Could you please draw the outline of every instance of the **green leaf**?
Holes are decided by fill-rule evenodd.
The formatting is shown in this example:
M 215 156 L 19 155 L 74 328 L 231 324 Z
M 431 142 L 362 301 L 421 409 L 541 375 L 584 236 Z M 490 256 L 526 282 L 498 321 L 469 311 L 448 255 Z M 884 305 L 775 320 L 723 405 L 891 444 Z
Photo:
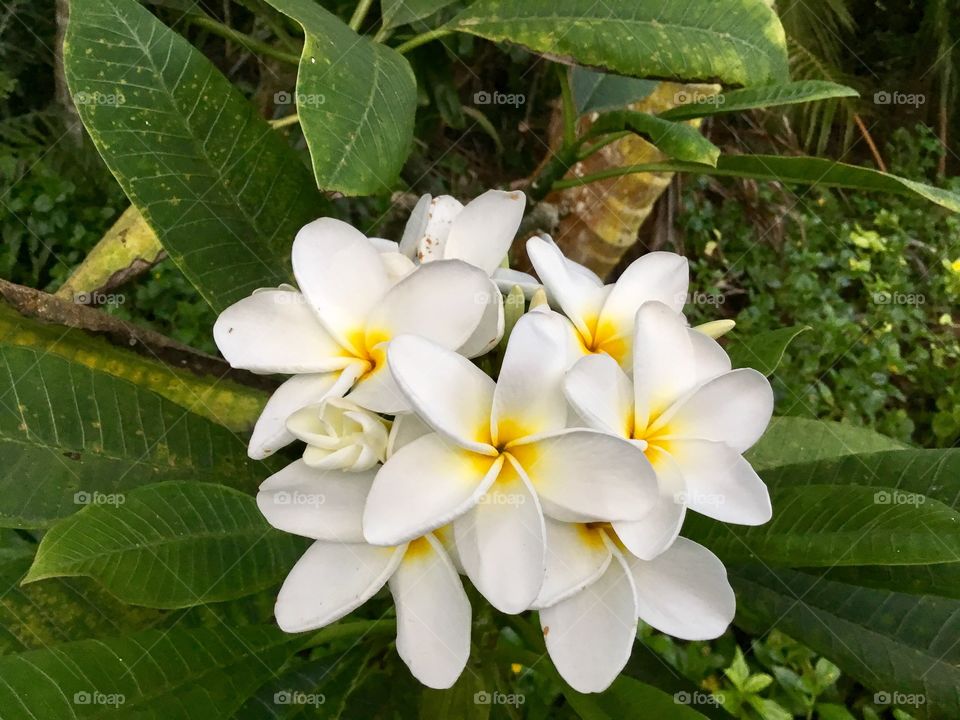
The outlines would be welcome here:
M 760 527 L 743 527 L 726 525 L 695 514 L 684 527 L 684 534 L 705 544 L 727 562 L 759 559 L 770 565 L 816 567 L 871 565 L 914 565 L 955 561 L 960 555 L 960 500 L 945 478 L 953 478 L 960 463 L 960 451 L 907 451 L 854 455 L 828 461 L 783 466 L 765 471 L 762 476 L 769 486 L 773 508 L 773 519 Z
M 717 0 L 700 3 L 678 3 L 667 0 L 635 0 L 629 3 L 597 3 L 592 0 L 477 0 L 450 22 L 450 28 L 496 41 L 510 41 L 545 55 L 630 76 L 724 83 L 734 85 L 756 85 L 786 80 L 788 76 L 786 45 L 783 29 L 773 9 L 763 0 Z
M 383 28 L 391 29 L 430 17 L 442 9 L 451 5 L 458 0 L 382 0 L 381 4 L 382 10 Z
M 64 576 L 86 576 L 96 579 L 115 596 L 130 603 L 159 608 L 178 608 L 242 597 L 274 585 L 282 579 L 306 548 L 306 540 L 272 529 L 257 508 L 255 498 L 224 486 L 186 482 L 168 482 L 136 489 L 122 496 L 122 503 L 111 505 L 92 505 L 55 525 L 44 537 L 25 582 Z
M 600 116 L 591 128 L 591 134 L 597 135 L 625 130 L 629 130 L 646 138 L 659 149 L 670 157 L 708 165 L 715 165 L 720 154 L 720 150 L 702 135 L 698 129 L 684 123 L 677 123 L 663 120 L 656 116 L 636 111 L 621 110 L 608 113 Z
M 215 629 L 185 629 L 151 630 L 120 638 L 81 641 L 0 658 L 0 706 L 5 720 L 74 720 L 111 717 L 136 718 L 146 720 L 226 720 L 263 683 L 263 677 L 282 665 L 297 648 L 298 639 L 271 627 L 231 628 L 225 626 Z
M 742 338 L 734 334 L 730 336 L 731 344 L 728 349 L 733 366 L 737 368 L 753 368 L 767 376 L 772 375 L 784 358 L 788 347 L 793 340 L 802 333 L 812 329 L 808 326 L 793 326 L 760 333 L 748 338 Z
M 306 36 L 297 79 L 297 105 L 300 121 L 310 152 L 317 183 L 322 188 L 353 195 L 387 192 L 392 189 L 411 147 L 416 103 L 416 81 L 407 60 L 390 48 L 360 36 L 331 13 L 312 0 L 268 0 L 270 5 L 297 21 L 304 29 Z
M 489 683 L 476 671 L 470 668 L 462 673 L 453 687 L 443 690 L 424 688 L 420 697 L 419 716 L 420 720 L 433 720 L 437 718 L 456 718 L 460 720 L 486 720 L 491 716 L 492 701 L 496 701 L 507 706 L 519 707 L 519 704 L 525 702 L 525 698 L 510 691 L 493 690 L 498 694 L 496 700 L 491 693 Z
M 126 381 L 38 350 L 0 344 L 0 386 L 8 391 L 0 398 L 0 527 L 43 528 L 91 503 L 110 502 L 118 493 L 163 480 L 189 480 L 195 482 L 215 482 L 253 490 L 270 471 L 268 465 L 247 459 L 245 443 L 226 428 L 188 412 L 153 393 Z
M 658 689 L 627 676 L 621 675 L 613 683 L 608 690 L 597 694 L 581 694 L 565 685 L 563 693 L 571 707 L 585 720 L 618 720 L 636 716 L 638 708 L 643 708 L 644 716 L 674 720 L 702 720 L 706 717 L 694 708 L 699 701 L 706 702 L 712 699 L 706 691 L 700 691 L 695 694 L 679 691 L 672 696 Z
M 864 454 L 894 450 L 907 449 L 907 446 L 893 439 L 863 428 L 839 422 L 788 416 L 774 417 L 760 441 L 746 453 L 746 457 L 757 471 L 784 465 L 830 459 L 849 455 Z
M 614 168 L 591 176 L 596 179 L 619 176 L 636 172 L 687 172 L 715 176 L 736 177 L 818 187 L 882 192 L 919 197 L 955 212 L 960 212 L 960 196 L 953 192 L 868 168 L 840 163 L 823 158 L 762 155 L 722 155 L 714 168 L 689 162 L 672 161 Z M 553 188 L 560 189 L 578 184 L 578 179 L 555 182 Z
M 829 658 L 847 674 L 878 693 L 885 693 L 917 717 L 952 718 L 960 716 L 960 645 L 955 641 L 960 635 L 960 603 L 953 600 L 868 589 L 815 577 L 791 570 L 772 570 L 755 564 L 727 568 L 738 598 L 737 623 L 753 634 L 762 634 L 775 627 Z
M 199 52 L 134 0 L 72 0 L 64 48 L 65 73 L 82 121 L 113 174 L 156 233 L 167 252 L 212 307 L 221 310 L 259 287 L 274 286 L 290 280 L 289 247 L 297 230 L 327 209 L 307 170 L 279 134 L 275 133 L 237 89 Z
M 685 120 L 754 109 L 776 107 L 843 97 L 855 97 L 860 94 L 854 89 L 827 81 L 804 80 L 771 85 L 764 85 L 734 90 L 716 95 L 698 95 L 694 91 L 684 92 L 685 98 L 680 98 L 681 104 L 660 114 L 661 118 L 673 120 Z
M 90 581 L 79 579 L 57 579 L 41 585 L 20 586 L 33 560 L 33 550 L 16 558 L 0 559 L 0 655 L 51 646 L 70 641 L 128 633 L 154 626 L 163 621 L 165 614 L 150 609 L 130 607 L 121 603 Z
M 646 80 L 597 72 L 578 66 L 574 66 L 571 73 L 571 85 L 578 114 L 582 115 L 591 112 L 623 108 L 650 95 L 659 83 L 654 80 Z
M 826 568 L 804 568 L 802 562 L 798 563 L 805 572 L 860 586 L 890 590 L 917 595 L 931 595 L 960 600 L 960 561 L 955 559 L 951 562 L 901 566 L 861 566 Z
M 198 369 L 185 369 L 155 357 L 128 350 L 82 330 L 40 322 L 26 317 L 0 301 L 0 343 L 33 348 L 44 354 L 53 354 L 85 367 L 127 380 L 149 390 L 190 411 L 236 432 L 247 432 L 253 427 L 268 398 L 268 393 L 239 383 L 225 376 Z

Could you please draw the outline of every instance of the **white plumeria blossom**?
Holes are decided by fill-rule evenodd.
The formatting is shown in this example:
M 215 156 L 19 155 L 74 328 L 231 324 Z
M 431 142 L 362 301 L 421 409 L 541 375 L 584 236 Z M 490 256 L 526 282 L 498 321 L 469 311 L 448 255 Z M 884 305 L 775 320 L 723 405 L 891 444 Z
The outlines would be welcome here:
M 273 527 L 315 540 L 288 575 L 280 591 L 275 608 L 276 621 L 284 631 L 293 633 L 317 629 L 333 623 L 364 604 L 386 585 L 394 598 L 397 616 L 397 651 L 416 678 L 429 687 L 440 689 L 451 687 L 464 669 L 470 653 L 471 608 L 456 567 L 438 538 L 432 532 L 392 547 L 373 546 L 365 542 L 361 525 L 364 505 L 376 471 L 319 471 L 300 460 L 266 480 L 261 486 L 256 503 Z M 388 443 L 392 453 L 427 430 L 411 416 L 401 416 L 394 424 Z
M 524 192 L 490 190 L 465 205 L 448 195 L 433 197 L 428 194 L 421 196 L 410 215 L 398 247 L 394 244 L 395 252 L 412 263 L 425 263 L 440 259 L 459 259 L 478 267 L 492 277 L 501 291 L 506 293 L 515 286 L 520 286 L 528 296 L 540 286 L 537 280 L 530 275 L 501 266 L 518 231 L 526 202 Z M 403 266 L 403 261 L 388 253 L 383 260 L 398 268 Z
M 340 469 L 356 471 L 368 470 L 385 460 L 388 440 L 388 429 L 380 416 L 362 408 L 348 400 L 337 398 L 327 398 L 320 403 L 302 408 L 291 415 L 287 421 L 287 428 L 295 437 L 308 445 L 302 458 L 308 466 L 320 469 Z
M 541 590 L 546 562 L 544 515 L 571 522 L 634 521 L 645 515 L 657 500 L 656 479 L 641 449 L 629 441 L 591 429 L 568 429 L 566 406 L 560 385 L 568 362 L 564 319 L 551 311 L 527 313 L 514 327 L 497 383 L 466 359 L 418 336 L 396 338 L 387 352 L 392 374 L 418 415 L 434 432 L 424 435 L 392 455 L 377 474 L 367 500 L 363 521 L 364 536 L 372 544 L 394 546 L 453 522 L 457 551 L 466 573 L 489 602 L 503 612 L 516 613 L 527 609 Z
M 578 692 L 602 692 L 612 683 L 628 661 L 636 638 L 638 618 L 664 633 L 686 640 L 708 640 L 723 634 L 735 615 L 735 598 L 721 561 L 707 549 L 682 537 L 653 560 L 641 560 L 622 547 L 613 529 L 547 521 L 548 555 L 546 579 L 535 605 L 540 608 L 540 620 L 548 653 L 562 677 Z
M 388 342 L 397 335 L 412 333 L 473 357 L 498 340 L 503 330 L 503 298 L 483 271 L 459 260 L 443 260 L 419 267 L 398 282 L 388 274 L 375 244 L 350 225 L 332 218 L 322 218 L 301 228 L 293 244 L 292 264 L 300 291 L 288 286 L 259 291 L 224 310 L 213 327 L 216 344 L 231 366 L 259 373 L 278 373 L 294 375 L 272 395 L 253 432 L 248 451 L 251 457 L 261 460 L 294 440 L 285 422 L 296 410 L 327 398 L 347 394 L 353 403 L 370 410 L 393 413 L 408 410 L 390 375 L 385 359 Z
M 670 546 L 679 532 L 687 508 L 721 521 L 754 526 L 769 521 L 772 511 L 766 486 L 742 455 L 765 431 L 773 411 L 773 394 L 767 378 L 753 369 L 731 370 L 729 357 L 714 340 L 691 328 L 670 307 L 658 302 L 647 302 L 636 312 L 632 383 L 613 359 L 602 355 L 585 356 L 576 363 L 565 379 L 565 394 L 586 425 L 641 443 L 658 476 L 660 500 L 650 514 L 638 522 L 613 523 L 619 538 L 636 556 L 650 560 Z
M 651 252 L 632 262 L 614 284 L 604 285 L 599 278 L 567 259 L 549 237 L 532 237 L 527 242 L 527 252 L 553 306 L 562 311 L 570 321 L 570 331 L 582 354 L 602 353 L 613 357 L 625 369 L 630 369 L 635 314 L 644 302 L 655 300 L 662 302 L 679 315 L 686 303 L 689 281 L 688 262 L 681 256 L 667 252 Z

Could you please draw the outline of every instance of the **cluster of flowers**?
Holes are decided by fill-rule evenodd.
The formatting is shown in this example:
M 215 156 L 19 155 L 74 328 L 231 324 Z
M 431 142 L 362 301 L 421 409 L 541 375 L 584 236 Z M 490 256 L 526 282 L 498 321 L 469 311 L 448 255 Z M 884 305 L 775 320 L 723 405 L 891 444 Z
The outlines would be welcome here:
M 547 649 L 560 674 L 579 692 L 603 691 L 629 659 L 639 620 L 680 639 L 710 639 L 722 633 L 733 618 L 735 602 L 723 565 L 709 550 L 678 535 L 687 509 L 723 521 L 751 525 L 765 523 L 772 515 L 767 488 L 741 455 L 762 435 L 772 415 L 773 396 L 767 379 L 750 369 L 735 370 L 715 337 L 731 325 L 722 321 L 691 329 L 682 314 L 688 283 L 687 261 L 673 253 L 655 252 L 636 260 L 612 286 L 564 256 L 549 237 L 532 237 L 526 247 L 539 279 L 500 267 L 524 215 L 524 194 L 490 191 L 464 206 L 451 197 L 425 197 L 416 205 L 400 244 L 364 235 L 346 223 L 326 217 L 305 226 L 295 238 L 291 257 L 298 286 L 261 290 L 226 309 L 215 324 L 215 342 L 234 368 L 293 375 L 274 393 L 257 424 L 248 449 L 252 458 L 263 458 L 297 439 L 307 444 L 303 457 L 263 482 L 257 504 L 273 527 L 316 540 L 290 572 L 275 604 L 277 621 L 288 633 L 320 628 L 352 612 L 387 584 L 396 603 L 398 652 L 420 682 L 439 689 L 454 684 L 470 653 L 471 608 L 460 576 L 465 575 L 492 606 L 507 614 L 538 609 Z M 495 381 L 471 361 L 495 347 L 505 331 L 502 290 L 518 285 L 533 297 L 530 310 L 515 322 Z

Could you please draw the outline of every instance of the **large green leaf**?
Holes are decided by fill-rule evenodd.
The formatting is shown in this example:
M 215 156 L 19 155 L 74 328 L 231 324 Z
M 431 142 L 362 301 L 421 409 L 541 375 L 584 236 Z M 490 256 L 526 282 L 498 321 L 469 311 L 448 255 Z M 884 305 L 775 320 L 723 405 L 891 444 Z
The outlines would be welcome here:
M 884 693 L 916 717 L 952 719 L 960 716 L 960 605 L 956 600 L 869 589 L 815 577 L 791 570 L 771 570 L 755 565 L 728 568 L 738 599 L 738 623 L 754 634 L 762 634 L 775 626 L 833 661 L 846 673 L 878 693 Z
M 26 582 L 64 576 L 89 576 L 99 581 L 109 591 L 126 602 L 158 608 L 177 608 L 243 597 L 273 585 L 283 578 L 306 548 L 306 540 L 273 529 L 262 516 L 253 497 L 223 486 L 203 483 L 167 482 L 136 489 L 123 496 L 123 502 L 115 505 L 91 505 L 54 526 L 43 538 Z
M 0 658 L 0 707 L 4 720 L 78 720 L 82 718 L 136 718 L 140 720 L 227 720 L 262 683 L 264 677 L 277 670 L 297 648 L 298 639 L 271 627 L 231 628 L 224 626 L 217 629 L 171 629 L 164 631 L 149 630 L 118 639 L 85 640 Z
M 704 166 L 695 163 L 674 161 L 619 167 L 596 173 L 591 179 L 601 179 L 640 172 L 688 172 L 715 176 L 736 177 L 818 187 L 873 191 L 920 197 L 955 212 L 960 212 L 960 196 L 953 192 L 868 168 L 845 164 L 822 158 L 763 155 L 723 155 L 718 159 L 716 167 Z M 579 179 L 566 179 L 553 184 L 556 190 L 579 184 Z
M 324 212 L 326 207 L 307 170 L 281 136 L 274 132 L 224 76 L 204 56 L 134 0 L 72 0 L 64 48 L 64 63 L 68 83 L 83 122 L 110 169 L 155 232 L 171 257 L 214 309 L 222 309 L 258 288 L 289 281 L 289 247 L 298 228 Z
M 649 96 L 658 85 L 658 81 L 641 79 L 597 72 L 576 65 L 571 71 L 571 85 L 578 114 L 583 114 L 596 111 L 611 110 L 625 107 Z
M 209 419 L 234 431 L 245 432 L 253 427 L 268 398 L 268 393 L 239 383 L 225 376 L 223 370 L 216 374 L 196 368 L 189 370 L 164 361 L 154 355 L 141 354 L 119 346 L 81 330 L 42 322 L 25 317 L 0 301 L 0 343 L 33 348 L 43 353 L 57 355 L 77 364 L 124 379 L 149 390 L 196 414 Z
M 729 352 L 733 366 L 739 368 L 753 368 L 768 376 L 772 374 L 782 361 L 791 342 L 800 334 L 812 328 L 808 326 L 793 326 L 765 332 L 746 338 L 742 338 L 737 335 L 731 335 Z
M 30 551 L 18 558 L 0 559 L 0 655 L 45 647 L 69 641 L 122 634 L 155 626 L 164 620 L 165 614 L 149 609 L 126 606 L 90 581 L 82 579 L 58 579 L 38 585 L 20 586 L 32 562 L 34 554 Z
M 638 709 L 643 708 L 645 716 L 675 720 L 705 720 L 705 716 L 695 709 L 695 705 L 708 700 L 709 694 L 703 691 L 695 695 L 686 691 L 679 691 L 672 696 L 655 687 L 646 684 L 626 675 L 620 675 L 605 692 L 597 694 L 581 694 L 568 687 L 564 689 L 564 697 L 583 720 L 616 720 L 636 716 Z
M 875 453 L 890 450 L 907 449 L 905 445 L 893 439 L 863 428 L 844 423 L 791 416 L 773 417 L 762 438 L 745 456 L 757 471 L 784 465 L 835 458 L 849 455 Z
M 0 344 L 0 526 L 42 528 L 81 509 L 85 504 L 116 501 L 116 496 L 136 487 L 165 480 L 221 483 L 251 490 L 270 472 L 267 465 L 247 459 L 245 443 L 230 431 L 129 382 L 40 350 Z
M 684 120 L 761 108 L 775 107 L 843 97 L 858 97 L 857 91 L 848 87 L 825 81 L 804 80 L 779 84 L 765 85 L 735 90 L 720 94 L 699 96 L 692 91 L 686 93 L 687 98 L 681 98 L 685 103 L 661 113 L 660 117 L 673 120 Z
M 769 4 L 763 0 L 714 0 L 710 2 L 678 3 L 673 0 L 636 0 L 632 2 L 600 3 L 589 0 L 477 0 L 450 22 L 450 28 L 492 40 L 513 42 L 547 56 L 565 58 L 581 64 L 631 76 L 711 82 L 746 86 L 786 80 L 788 75 L 785 38 L 782 26 Z
M 382 9 L 383 27 L 387 29 L 391 29 L 427 18 L 458 0 L 382 0 L 381 5 Z
M 663 120 L 656 116 L 636 111 L 621 110 L 608 113 L 599 117 L 591 129 L 592 134 L 601 134 L 618 131 L 628 130 L 643 136 L 664 153 L 673 158 L 681 159 L 691 162 L 714 165 L 721 151 L 701 134 L 699 130 L 685 123 L 679 123 Z
M 297 107 L 301 125 L 311 154 L 316 180 L 320 187 L 352 195 L 391 191 L 413 141 L 413 127 L 416 104 L 416 81 L 407 60 L 390 48 L 362 37 L 313 0 L 267 0 L 273 7 L 294 19 L 305 29 L 306 41 L 302 52 L 297 82 Z
M 954 481 L 960 470 L 960 450 L 907 450 L 863 455 L 853 455 L 816 462 L 800 463 L 766 470 L 762 476 L 770 488 L 774 519 L 762 526 L 746 528 L 718 523 L 699 515 L 689 518 L 683 533 L 708 545 L 728 562 L 758 558 L 770 565 L 820 567 L 871 565 L 919 565 L 954 562 L 960 557 L 960 501 Z

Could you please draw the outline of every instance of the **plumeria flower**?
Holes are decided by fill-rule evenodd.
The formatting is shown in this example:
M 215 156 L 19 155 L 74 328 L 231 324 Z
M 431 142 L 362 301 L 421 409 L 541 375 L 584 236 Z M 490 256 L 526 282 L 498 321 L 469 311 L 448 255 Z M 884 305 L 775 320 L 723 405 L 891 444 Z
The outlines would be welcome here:
M 539 593 L 545 566 L 544 514 L 561 520 L 582 522 L 639 520 L 657 499 L 655 477 L 641 449 L 631 442 L 597 430 L 566 428 L 567 412 L 561 384 L 568 362 L 564 319 L 551 311 L 536 311 L 521 317 L 512 332 L 497 383 L 465 358 L 421 337 L 396 337 L 387 352 L 392 374 L 417 414 L 434 432 L 420 437 L 390 457 L 377 474 L 367 500 L 363 521 L 364 536 L 371 544 L 395 546 L 452 522 L 460 561 L 476 588 L 498 609 L 512 614 L 526 609 Z
M 561 676 L 578 692 L 602 692 L 612 683 L 628 661 L 636 638 L 638 618 L 660 631 L 684 640 L 709 640 L 724 633 L 735 613 L 735 597 L 722 562 L 707 549 L 685 538 L 677 538 L 670 548 L 649 562 L 635 557 L 621 544 L 612 528 L 547 521 L 548 557 L 546 579 L 534 606 L 540 608 L 540 621 L 548 653 Z
M 489 190 L 476 198 L 465 206 L 453 197 L 423 195 L 416 204 L 407 223 L 397 253 L 415 263 L 425 263 L 440 259 L 459 259 L 478 267 L 490 275 L 504 293 L 517 284 L 529 294 L 540 285 L 531 275 L 501 267 L 521 223 L 526 201 L 524 192 Z M 388 254 L 384 260 L 399 268 L 404 262 Z
M 287 422 L 287 428 L 295 437 L 307 444 L 303 459 L 308 466 L 320 469 L 368 470 L 385 460 L 388 440 L 387 426 L 379 415 L 370 412 L 345 399 L 337 398 L 327 398 L 320 403 L 302 408 L 291 415 Z
M 484 272 L 456 259 L 425 264 L 396 283 L 388 274 L 375 246 L 359 231 L 337 219 L 323 218 L 302 227 L 293 244 L 292 265 L 300 290 L 287 286 L 259 291 L 224 310 L 216 321 L 213 335 L 220 351 L 232 366 L 260 373 L 280 373 L 294 375 L 273 394 L 256 425 L 247 451 L 255 459 L 266 457 L 295 439 L 285 420 L 298 409 L 330 397 L 348 395 L 353 403 L 373 411 L 394 413 L 409 409 L 393 382 L 385 360 L 387 344 L 396 335 L 413 333 L 471 357 L 482 353 L 503 334 L 503 299 Z
M 768 380 L 753 369 L 731 370 L 730 359 L 716 341 L 689 327 L 672 308 L 658 302 L 647 302 L 636 312 L 632 383 L 613 359 L 598 354 L 580 359 L 565 378 L 565 391 L 569 402 L 587 425 L 631 440 L 644 448 L 660 483 L 661 498 L 652 512 L 639 522 L 616 522 L 613 526 L 621 541 L 639 558 L 651 559 L 669 547 L 678 534 L 687 508 L 721 521 L 750 525 L 762 524 L 771 518 L 771 504 L 766 486 L 742 455 L 764 433 L 773 412 L 773 394 Z
M 278 625 L 286 632 L 302 632 L 323 627 L 351 613 L 387 585 L 395 601 L 397 616 L 397 650 L 416 678 L 429 687 L 441 689 L 452 686 L 466 665 L 470 652 L 471 607 L 456 568 L 439 540 L 430 533 L 392 547 L 373 546 L 365 542 L 361 526 L 364 506 L 376 469 L 355 472 L 315 470 L 301 459 L 263 482 L 257 497 L 258 506 L 271 525 L 279 529 L 316 540 L 290 571 L 279 593 L 275 608 Z M 391 431 L 389 447 L 397 450 L 421 432 L 416 421 L 398 420 Z
M 631 365 L 634 318 L 639 307 L 645 302 L 655 300 L 664 304 L 680 316 L 686 301 L 689 282 L 688 262 L 682 256 L 667 252 L 653 252 L 639 258 L 629 265 L 615 284 L 606 285 L 594 274 L 567 259 L 549 237 L 533 237 L 526 242 L 528 255 L 549 296 L 551 303 L 565 314 L 572 324 L 570 330 L 582 354 L 605 354 L 614 358 L 627 371 Z M 720 321 L 709 326 L 709 332 L 721 334 L 732 327 L 732 321 Z

